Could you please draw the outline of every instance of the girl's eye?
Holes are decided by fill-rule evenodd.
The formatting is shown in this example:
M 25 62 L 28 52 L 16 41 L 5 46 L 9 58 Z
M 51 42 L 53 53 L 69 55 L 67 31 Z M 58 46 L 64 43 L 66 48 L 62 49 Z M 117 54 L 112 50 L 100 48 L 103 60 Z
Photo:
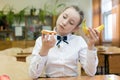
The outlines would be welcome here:
M 73 21 L 68 22 L 72 25 L 74 25 Z
M 63 17 L 65 20 L 67 18 L 64 14 Z
M 63 14 L 63 18 L 66 19 L 67 18 L 67 14 Z

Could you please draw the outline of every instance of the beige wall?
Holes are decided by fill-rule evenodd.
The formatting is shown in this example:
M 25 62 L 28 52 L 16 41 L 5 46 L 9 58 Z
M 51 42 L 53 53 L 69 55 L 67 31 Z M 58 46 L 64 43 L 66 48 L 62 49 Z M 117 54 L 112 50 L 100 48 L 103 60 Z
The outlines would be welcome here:
M 17 12 L 22 9 L 26 7 L 32 8 L 33 7 L 37 8 L 38 9 L 42 8 L 45 3 L 53 4 L 54 5 L 55 0 L 0 0 L 0 11 L 5 5 L 9 5 L 13 7 L 16 11 Z M 64 3 L 68 6 L 69 5 L 73 5 L 73 4 L 77 5 L 84 11 L 86 20 L 87 20 L 87 25 L 91 27 L 92 25 L 92 0 L 61 0 L 58 2 Z

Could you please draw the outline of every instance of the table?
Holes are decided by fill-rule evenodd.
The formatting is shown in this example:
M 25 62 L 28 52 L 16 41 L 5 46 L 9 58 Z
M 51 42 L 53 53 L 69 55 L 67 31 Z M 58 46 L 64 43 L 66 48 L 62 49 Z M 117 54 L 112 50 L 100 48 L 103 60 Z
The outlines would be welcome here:
M 120 80 L 120 76 L 114 75 L 97 75 L 93 77 L 87 76 L 83 76 L 75 77 L 71 77 L 57 78 L 40 78 L 37 80 Z
M 14 55 L 16 57 L 17 61 L 27 62 L 26 61 L 26 57 L 30 55 L 32 53 L 16 53 L 18 54 Z
M 116 55 L 120 55 L 120 52 L 109 52 L 105 51 L 107 52 L 99 52 L 99 54 L 104 56 L 104 62 L 105 74 L 109 74 L 109 56 Z

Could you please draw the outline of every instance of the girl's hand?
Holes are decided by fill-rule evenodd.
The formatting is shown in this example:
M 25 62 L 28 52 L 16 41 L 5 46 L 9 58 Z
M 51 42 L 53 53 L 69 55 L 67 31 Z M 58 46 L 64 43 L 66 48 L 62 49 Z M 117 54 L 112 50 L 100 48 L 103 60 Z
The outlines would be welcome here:
M 40 55 L 42 56 L 46 56 L 48 53 L 49 49 L 53 47 L 55 45 L 56 41 L 54 37 L 54 34 L 51 35 L 47 34 L 48 35 L 42 34 L 42 47 L 40 51 Z
M 90 50 L 94 48 L 95 43 L 99 40 L 99 32 L 95 29 L 89 28 L 89 35 L 87 35 L 88 39 L 88 47 Z

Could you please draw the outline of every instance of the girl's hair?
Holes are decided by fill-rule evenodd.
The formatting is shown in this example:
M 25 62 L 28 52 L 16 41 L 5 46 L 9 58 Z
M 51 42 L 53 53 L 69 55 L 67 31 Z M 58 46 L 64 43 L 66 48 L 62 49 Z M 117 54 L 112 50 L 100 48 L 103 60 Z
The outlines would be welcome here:
M 83 11 L 77 6 L 74 5 L 67 7 L 62 11 L 64 11 L 69 8 L 73 8 L 78 12 L 80 16 L 80 20 L 77 26 L 79 26 L 82 22 L 84 18 L 84 14 Z

